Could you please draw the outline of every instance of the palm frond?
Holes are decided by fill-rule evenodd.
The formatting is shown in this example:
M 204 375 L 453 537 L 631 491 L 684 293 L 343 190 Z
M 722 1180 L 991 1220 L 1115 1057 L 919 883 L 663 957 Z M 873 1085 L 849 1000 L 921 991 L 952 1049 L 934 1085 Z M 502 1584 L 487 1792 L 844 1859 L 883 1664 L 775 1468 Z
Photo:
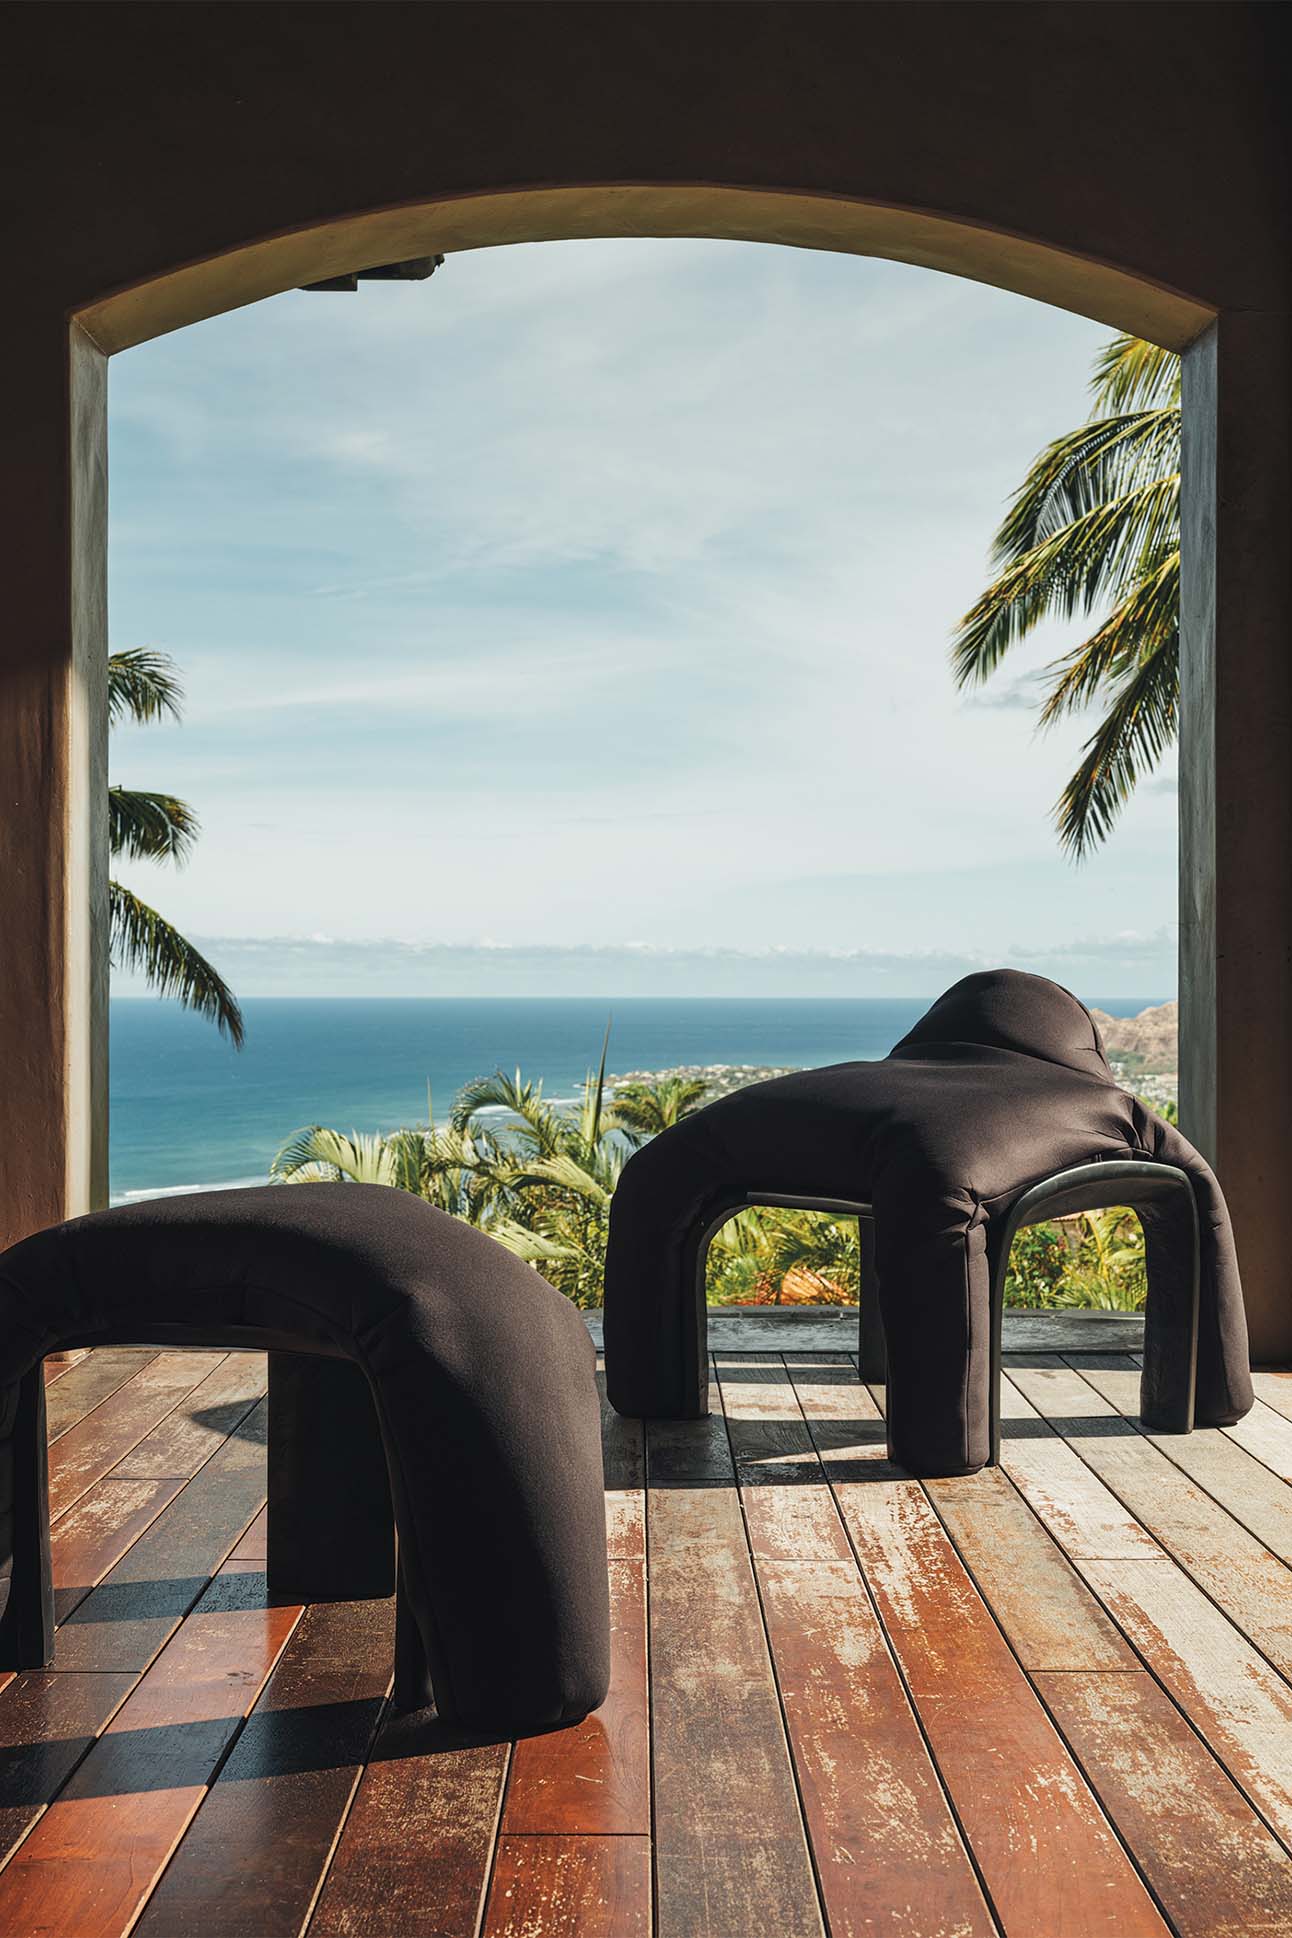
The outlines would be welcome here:
M 1046 669 L 1054 677 L 1038 718 L 1043 728 L 1090 703 L 1101 688 L 1123 677 L 1148 654 L 1162 648 L 1178 652 L 1180 554 L 1175 550 L 1139 580 L 1101 628 L 1085 642 Z
M 475 1079 L 463 1087 L 456 1095 L 450 1116 L 450 1127 L 457 1131 L 474 1130 L 476 1118 L 485 1110 L 505 1111 L 515 1120 L 518 1133 L 540 1151 L 555 1151 L 561 1143 L 561 1121 L 556 1111 L 543 1099 L 542 1084 L 525 1081 L 518 1070 L 511 1076 L 497 1070 L 492 1075 Z
M 109 837 L 111 853 L 134 859 L 170 860 L 182 865 L 187 859 L 200 830 L 200 824 L 194 811 L 182 800 L 164 793 L 113 786 L 109 790 Z
M 244 1022 L 236 999 L 216 970 L 182 934 L 131 891 L 115 881 L 109 883 L 111 951 L 113 963 L 138 972 L 159 995 L 175 998 L 184 1006 L 209 1019 L 240 1048 L 244 1040 Z
M 327 1127 L 315 1125 L 300 1130 L 279 1149 L 270 1166 L 270 1179 L 276 1183 L 300 1183 L 316 1181 L 342 1181 L 393 1186 L 398 1183 L 400 1166 L 396 1147 L 381 1134 L 354 1132 L 348 1135 Z
M 1055 820 L 1063 847 L 1079 860 L 1110 832 L 1139 778 L 1154 768 L 1175 736 L 1178 708 L 1178 644 L 1172 636 L 1144 655 L 1119 684 L 1109 711 L 1083 750 L 1082 760 L 1056 805 Z
M 181 716 L 184 691 L 171 657 L 142 647 L 111 653 L 108 659 L 108 700 L 109 722 L 114 725 L 128 718 L 139 724 L 147 724 L 168 717 L 178 720 Z
M 1120 334 L 1108 342 L 1097 355 L 1091 385 L 1097 410 L 1120 412 L 1171 404 L 1178 406 L 1181 392 L 1181 367 L 1179 355 L 1133 335 Z
M 991 557 L 998 564 L 1014 563 L 1043 539 L 1057 534 L 1074 520 L 1140 486 L 1179 470 L 1181 424 L 1179 408 L 1168 407 L 1094 420 L 1052 441 L 1033 463 L 993 541 Z
M 703 1078 L 666 1077 L 652 1081 L 633 1081 L 619 1085 L 614 1092 L 606 1117 L 607 1126 L 621 1131 L 637 1144 L 677 1123 L 703 1105 L 709 1093 L 710 1084 Z
M 1159 558 L 1178 539 L 1179 479 L 1177 474 L 1152 480 L 1108 504 L 1099 505 L 1037 545 L 1002 572 L 961 621 L 952 645 L 953 672 L 959 686 L 981 683 L 997 668 L 1009 647 L 1049 616 L 1070 617 L 1129 590 L 1145 557 Z

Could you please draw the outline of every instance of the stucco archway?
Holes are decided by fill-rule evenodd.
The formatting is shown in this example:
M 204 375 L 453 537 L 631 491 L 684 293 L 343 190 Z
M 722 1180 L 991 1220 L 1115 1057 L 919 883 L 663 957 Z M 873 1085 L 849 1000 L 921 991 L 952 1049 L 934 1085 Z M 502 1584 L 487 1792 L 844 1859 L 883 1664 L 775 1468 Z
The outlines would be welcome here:
M 66 647 L 24 671 L 36 679 L 18 699 L 20 765 L 36 780 L 25 806 L 43 868 L 18 870 L 25 885 L 9 935 L 38 939 L 10 980 L 8 1135 L 36 1123 L 3 1210 L 11 1234 L 82 1208 L 102 1195 L 106 1174 L 106 958 L 101 938 L 107 853 L 103 816 L 106 728 L 101 677 L 105 646 L 106 358 L 114 351 L 283 289 L 403 256 L 567 237 L 645 235 L 731 237 L 886 256 L 989 282 L 1145 335 L 1186 353 L 1186 620 L 1181 901 L 1185 1111 L 1194 1137 L 1220 1161 L 1235 1207 L 1253 1298 L 1253 1335 L 1262 1356 L 1292 1351 L 1292 1303 L 1281 1292 L 1281 1239 L 1254 1177 L 1248 1205 L 1234 1171 L 1256 1141 L 1225 1121 L 1221 1073 L 1250 1076 L 1260 1061 L 1218 975 L 1223 923 L 1252 932 L 1268 992 L 1286 972 L 1271 956 L 1287 942 L 1247 893 L 1220 905 L 1216 771 L 1223 737 L 1237 760 L 1254 708 L 1217 713 L 1215 639 L 1226 579 L 1217 568 L 1236 521 L 1217 486 L 1225 449 L 1270 436 L 1252 387 L 1221 415 L 1222 366 L 1237 370 L 1265 319 L 1232 320 L 1157 280 L 1004 228 L 843 195 L 797 194 L 752 187 L 618 182 L 458 195 L 351 214 L 258 238 L 141 278 L 75 307 L 57 346 L 48 325 L 41 348 L 46 405 L 55 395 L 66 430 L 61 484 L 68 528 L 63 580 Z M 1286 795 L 1286 754 L 1271 760 L 1270 788 Z M 1265 703 L 1287 704 L 1277 676 L 1266 683 Z M 1289 850 L 1283 824 L 1262 868 Z M 1234 1052 L 1223 1049 L 1227 1014 L 1233 1026 Z

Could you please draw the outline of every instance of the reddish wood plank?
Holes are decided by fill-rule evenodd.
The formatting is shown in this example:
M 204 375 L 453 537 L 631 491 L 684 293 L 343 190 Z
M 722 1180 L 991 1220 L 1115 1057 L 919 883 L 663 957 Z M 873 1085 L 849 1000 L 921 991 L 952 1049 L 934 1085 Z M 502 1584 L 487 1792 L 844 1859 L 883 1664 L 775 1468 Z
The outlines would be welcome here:
M 840 1505 L 951 1798 L 1008 1938 L 1073 1938 L 1164 1937 L 1166 1927 L 973 1585 L 918 1483 L 851 1484 L 840 1490 Z
M 220 1938 L 296 1938 L 309 1912 L 361 1771 L 384 1703 L 393 1651 L 393 1601 L 324 1604 L 310 1608 L 294 1630 L 258 1702 L 135 1928 L 136 1938 L 171 1938 L 218 1933 Z
M 1134 1670 L 1139 1661 L 1104 1610 L 1001 1469 L 986 1469 L 974 1476 L 926 1481 L 925 1488 L 958 1552 L 1026 1670 Z
M 162 1353 L 55 1442 L 50 1451 L 50 1515 L 55 1520 L 92 1485 L 102 1478 L 225 1357 L 221 1355 L 185 1351 Z
M 539 1836 L 501 1838 L 485 1926 L 485 1938 L 577 1938 L 649 1938 L 651 1905 L 650 1854 L 647 1838 L 623 1836 Z
M 611 1560 L 645 1560 L 645 1495 L 642 1489 L 607 1492 L 606 1496 L 607 1552 Z
M 182 1491 L 56 1632 L 55 1667 L 71 1669 L 143 1669 L 176 1628 L 263 1505 L 265 1496 L 265 1408 L 263 1403 Z
M 187 1478 L 196 1472 L 267 1393 L 268 1365 L 266 1354 L 233 1353 L 204 1378 L 159 1425 L 143 1438 L 113 1469 L 114 1476 L 137 1478 Z
M 762 1485 L 748 1488 L 742 1497 L 751 1549 L 757 1560 L 851 1560 L 853 1554 L 828 1485 Z
M 901 1932 L 907 1938 L 990 1938 L 996 1929 L 854 1562 L 759 1560 L 757 1567 L 776 1669 L 832 1938 Z
M 47 1670 L 29 1670 L 13 1678 L 0 1695 L 0 1863 L 9 1854 L 71 1774 L 134 1683 L 131 1674 L 60 1674 Z
M 726 1486 L 653 1489 L 647 1502 L 651 1579 L 650 1607 L 659 1938 L 745 1938 L 753 1931 L 775 1931 L 783 1938 L 820 1938 L 821 1921 L 737 1496 Z
M 502 1826 L 503 1833 L 586 1833 L 600 1836 L 650 1833 L 649 1713 L 646 1658 L 645 1569 L 641 1561 L 611 1562 L 612 1682 L 607 1702 L 577 1726 L 523 1739 L 515 1745 Z
M 300 1611 L 257 1606 L 253 1597 L 248 1607 L 195 1612 L 115 1716 L 0 1874 L 0 1931 L 29 1934 L 75 1934 L 75 1938 L 119 1938 L 127 1931 L 201 1801 L 206 1784 L 269 1673 Z
M 506 1744 L 472 1741 L 421 1720 L 393 1717 L 384 1724 L 351 1808 L 309 1930 L 309 1938 L 459 1938 L 476 1938 L 509 1757 Z
M 82 1348 L 48 1354 L 43 1362 L 43 1376 L 46 1387 L 51 1386 L 77 1363 L 86 1356 L 87 1349 Z
M 184 1483 L 178 1480 L 119 1480 L 110 1476 L 89 1490 L 52 1528 L 51 1549 L 56 1621 L 65 1622 L 74 1610 L 178 1493 Z
M 1055 1719 L 1182 1938 L 1270 1938 L 1292 1931 L 1292 1859 L 1265 1827 L 1156 1682 L 1143 1674 L 1040 1674 L 1035 1680 Z
M 159 1356 L 157 1348 L 99 1348 L 64 1368 L 54 1388 L 47 1390 L 47 1431 L 52 1443 Z

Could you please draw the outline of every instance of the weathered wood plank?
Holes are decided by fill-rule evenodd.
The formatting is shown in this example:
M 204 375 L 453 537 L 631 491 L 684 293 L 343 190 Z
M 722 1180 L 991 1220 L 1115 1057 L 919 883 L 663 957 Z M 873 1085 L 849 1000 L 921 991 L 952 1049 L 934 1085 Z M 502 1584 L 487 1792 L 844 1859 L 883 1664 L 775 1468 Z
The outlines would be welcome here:
M 1252 1375 L 1254 1391 L 1259 1399 L 1285 1418 L 1292 1420 L 1292 1371 L 1255 1369 Z
M 94 1485 L 54 1526 L 50 1534 L 56 1622 L 64 1622 L 98 1582 L 114 1566 L 180 1491 L 182 1480 L 119 1480 L 111 1476 Z
M 531 1834 L 648 1835 L 650 1830 L 649 1695 L 647 1683 L 645 1565 L 640 1559 L 610 1562 L 612 1681 L 606 1702 L 577 1726 L 522 1739 L 515 1745 L 502 1824 L 502 1835 Z
M 996 1930 L 854 1561 L 759 1560 L 757 1566 L 776 1670 L 832 1938 L 849 1938 L 899 1931 L 907 1938 L 989 1938 Z
M 1271 1938 L 1292 1931 L 1292 1861 L 1151 1676 L 1140 1674 L 1039 1674 L 1036 1679 L 1039 1690 L 1121 1834 L 1131 1849 L 1181 1938 Z
M 603 1361 L 598 1360 L 597 1381 L 600 1402 L 603 1460 L 606 1489 L 639 1489 L 644 1487 L 646 1474 L 644 1422 L 621 1416 L 611 1407 L 607 1398 Z
M 1013 1369 L 1002 1382 L 1001 1399 L 1002 1436 L 1001 1465 L 1069 1556 L 1152 1559 L 1161 1555 L 1162 1548 L 1063 1439 L 1054 1432 L 1022 1392 Z M 1089 1402 L 1096 1407 L 1103 1404 L 1092 1391 Z
M 779 1356 L 726 1355 L 715 1358 L 718 1383 L 715 1395 L 726 1417 L 728 1438 L 742 1485 L 780 1483 L 793 1480 L 798 1469 L 806 1467 L 821 1480 L 818 1458 L 808 1427 L 801 1413 L 789 1373 Z
M 570 1836 L 501 1837 L 484 1930 L 485 1938 L 579 1938 L 649 1938 L 651 1919 L 650 1847 L 647 1838 L 631 1836 Z
M 1243 1420 L 1224 1430 L 1225 1435 L 1261 1462 L 1285 1482 L 1292 1481 L 1292 1422 L 1258 1398 L 1251 1411 Z
M 159 1356 L 157 1348 L 99 1348 L 63 1368 L 56 1390 L 47 1390 L 47 1432 L 52 1443 Z
M 216 1365 L 223 1362 L 224 1354 L 163 1352 L 56 1441 L 50 1449 L 49 1497 L 51 1519 L 55 1519 L 137 1445 Z
M 51 1386 L 85 1356 L 89 1349 L 80 1348 L 54 1352 L 47 1355 L 42 1364 L 43 1377 L 46 1387 Z
M 715 1371 L 711 1368 L 710 1413 L 699 1421 L 648 1420 L 645 1424 L 647 1475 L 651 1488 L 707 1481 L 734 1481 L 735 1469 Z
M 1132 1425 L 1075 1370 L 1064 1367 L 1013 1369 L 1009 1378 L 1145 1530 L 1152 1534 L 1284 1674 L 1292 1673 L 1292 1572 L 1192 1479 Z
M 6 1858 L 69 1777 L 136 1680 L 124 1673 L 59 1674 L 44 1669 L 27 1671 L 13 1678 L 0 1695 L 0 1863 Z
M 259 1606 L 262 1597 L 252 1592 L 240 1608 L 198 1609 L 115 1715 L 0 1874 L 0 1932 L 76 1934 L 76 1938 L 118 1938 L 129 1929 L 194 1813 L 222 1754 L 273 1667 L 300 1610 Z
M 1157 1561 L 1079 1560 L 1077 1565 L 1153 1671 L 1281 1839 L 1292 1840 L 1292 1690 L 1178 1566 L 1165 1557 Z
M 310 1938 L 471 1938 L 476 1938 L 508 1762 L 508 1745 L 470 1740 L 422 1720 L 391 1717 L 384 1723 L 354 1799 L 308 1932 Z
M 1292 1488 L 1226 1433 L 1200 1429 L 1189 1435 L 1147 1434 L 1149 1441 L 1283 1561 L 1292 1563 Z M 1102 1364 L 1092 1354 L 1075 1363 L 1082 1377 L 1125 1418 L 1138 1420 L 1139 1369 L 1131 1362 L 1113 1358 Z M 1284 1423 L 1292 1434 L 1292 1423 Z
M 259 1700 L 135 1927 L 136 1938 L 208 1938 L 298 1938 L 323 1876 L 384 1705 L 393 1651 L 393 1601 L 322 1604 L 308 1609 L 289 1639 Z
M 1097 1552 L 1116 1516 L 1131 1517 L 1098 1481 L 1105 1499 L 1091 1497 L 1089 1470 L 1040 1417 L 1032 1414 L 1038 1432 L 1050 1435 L 1055 1457 L 1035 1493 L 1026 1472 L 1017 1475 L 1020 1486 L 1117 1623 L 1276 1832 L 1286 1840 L 1292 1833 L 1292 1690 L 1177 1563 L 1155 1544 L 1151 1555 L 1100 1557 Z M 1011 1406 L 1032 1412 L 1020 1393 L 1014 1391 Z M 1073 1477 L 1071 1494 L 1063 1500 L 1064 1474 Z M 1006 1464 L 1011 1464 L 1013 1442 L 1003 1442 Z
M 729 1487 L 696 1487 L 653 1490 L 647 1507 L 651 1571 L 650 1619 L 656 1800 L 658 1938 L 746 1938 L 751 1931 L 776 1931 L 783 1938 L 820 1938 L 822 1926 L 737 1496 Z
M 826 1475 L 832 1481 L 867 1480 L 874 1478 L 904 1478 L 904 1471 L 888 1461 L 884 1417 L 870 1389 L 860 1380 L 855 1359 L 844 1356 L 819 1356 L 789 1355 L 785 1362 Z
M 121 1669 L 141 1671 L 168 1639 L 263 1505 L 265 1494 L 265 1408 L 263 1403 L 174 1499 L 56 1633 L 55 1666 L 61 1669 Z
M 1004 1930 L 1018 1938 L 1042 1932 L 1049 1938 L 1130 1938 L 1133 1933 L 1162 1938 L 1167 1928 L 957 1557 L 928 1500 L 917 1482 L 849 1485 L 839 1490 L 842 1510 L 936 1759 Z
M 112 1470 L 115 1476 L 139 1478 L 189 1478 L 247 1416 L 268 1391 L 268 1360 L 264 1353 L 232 1353 L 189 1392 L 173 1412 L 139 1442 Z
M 926 1481 L 925 1487 L 955 1547 L 1026 1670 L 1121 1670 L 1138 1668 L 1138 1658 L 1030 1508 L 1000 1469 L 986 1469 L 970 1477 Z

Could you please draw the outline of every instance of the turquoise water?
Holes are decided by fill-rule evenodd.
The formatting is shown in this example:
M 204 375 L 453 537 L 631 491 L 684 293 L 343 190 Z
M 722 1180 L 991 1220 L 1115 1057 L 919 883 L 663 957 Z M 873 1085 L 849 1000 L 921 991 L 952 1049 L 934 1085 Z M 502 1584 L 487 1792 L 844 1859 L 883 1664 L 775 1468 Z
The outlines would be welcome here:
M 313 1122 L 372 1132 L 426 1119 L 428 1080 L 439 1121 L 462 1083 L 500 1067 L 543 1080 L 549 1098 L 569 1098 L 596 1059 L 610 1020 L 610 1072 L 715 1063 L 803 1067 L 883 1055 L 927 1007 L 928 997 L 902 999 L 556 999 L 522 1000 L 263 998 L 246 1000 L 247 1046 L 237 1054 L 212 1026 L 170 1004 L 138 999 L 113 1001 L 111 1029 L 111 1188 L 114 1199 L 181 1188 L 261 1181 L 276 1150 L 296 1129 Z M 1112 1014 L 1133 1014 L 1161 997 L 1112 998 L 1088 999 Z

